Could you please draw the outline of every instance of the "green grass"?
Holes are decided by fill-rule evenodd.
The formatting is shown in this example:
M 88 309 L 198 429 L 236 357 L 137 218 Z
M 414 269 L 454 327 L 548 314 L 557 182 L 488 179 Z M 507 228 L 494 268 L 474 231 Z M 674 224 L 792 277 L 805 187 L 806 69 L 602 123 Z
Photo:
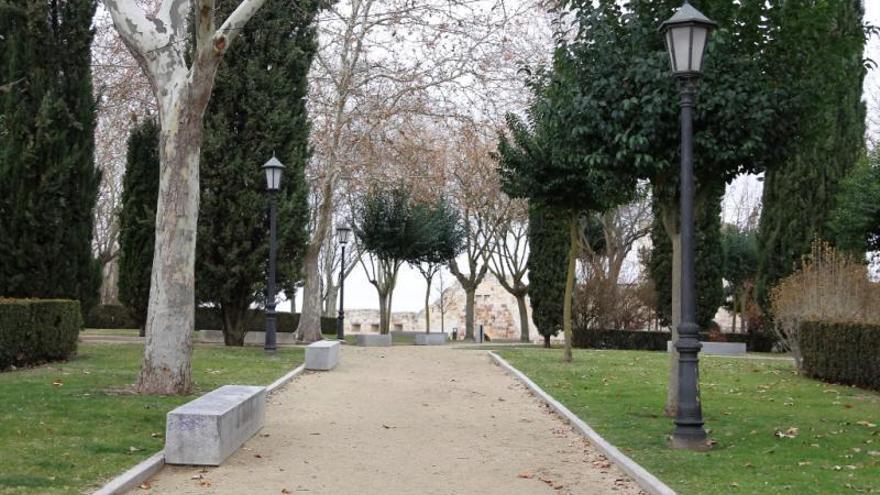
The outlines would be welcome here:
M 708 357 L 701 361 L 701 388 L 704 417 L 710 438 L 717 442 L 709 453 L 671 451 L 666 443 L 673 424 L 662 414 L 668 373 L 667 353 L 575 350 L 573 365 L 562 363 L 559 349 L 500 349 L 499 353 L 616 446 L 681 494 L 821 494 L 880 493 L 880 394 L 859 389 L 827 384 L 798 376 L 789 362 L 777 360 L 754 360 Z M 780 437 L 776 432 L 791 433 L 793 438 Z
M 105 344 L 81 343 L 76 357 L 67 363 L 57 363 L 32 369 L 0 373 L 0 494 L 79 494 L 91 489 L 161 449 L 164 444 L 165 414 L 178 405 L 224 384 L 267 385 L 303 361 L 303 349 L 280 348 L 276 358 L 267 359 L 260 348 L 195 347 L 192 370 L 197 392 L 189 397 L 142 396 L 130 394 L 129 387 L 136 379 L 143 348 L 138 344 Z
M 138 337 L 139 329 L 84 329 L 82 332 L 83 335 L 96 336 L 123 336 Z

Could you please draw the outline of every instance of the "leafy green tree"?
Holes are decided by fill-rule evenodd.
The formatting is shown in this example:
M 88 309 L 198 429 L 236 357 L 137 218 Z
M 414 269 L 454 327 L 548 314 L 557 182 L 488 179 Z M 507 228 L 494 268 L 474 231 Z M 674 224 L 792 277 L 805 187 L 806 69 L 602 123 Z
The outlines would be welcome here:
M 133 318 L 139 323 L 142 336 L 147 316 L 154 250 L 156 209 L 159 186 L 159 126 L 153 118 L 147 118 L 134 129 L 129 138 L 125 174 L 123 178 L 122 208 L 120 214 L 119 299 L 129 310 Z
M 100 175 L 94 163 L 94 136 L 96 104 L 92 91 L 90 48 L 93 36 L 91 23 L 95 10 L 95 0 L 21 0 L 0 6 L 0 152 L 0 295 L 18 297 L 54 297 L 80 299 L 84 313 L 96 302 L 100 278 L 99 267 L 92 254 L 93 211 L 97 198 Z
M 550 347 L 550 338 L 558 334 L 562 328 L 563 304 L 565 297 L 565 282 L 567 274 L 567 266 L 566 257 L 569 249 L 568 216 L 533 201 L 529 205 L 528 239 L 530 251 L 527 263 L 529 284 L 529 298 L 532 310 L 532 318 L 539 332 L 544 338 L 544 347 Z
M 758 293 L 763 306 L 767 308 L 769 291 L 777 281 L 791 273 L 810 250 L 812 241 L 817 238 L 832 240 L 833 229 L 829 229 L 829 221 L 835 208 L 841 181 L 864 154 L 865 108 L 862 96 L 865 68 L 863 61 L 865 41 L 861 0 L 815 1 L 800 0 L 792 1 L 773 0 L 767 19 L 775 27 L 773 44 L 767 48 L 768 72 L 775 84 L 787 89 L 785 110 L 777 137 L 781 150 L 768 165 L 765 177 L 759 233 L 759 260 Z
M 742 229 L 732 224 L 724 224 L 721 229 L 721 245 L 724 258 L 723 263 L 723 274 L 729 285 L 729 290 L 732 300 L 730 307 L 733 314 L 732 332 L 736 332 L 737 315 L 744 313 L 750 289 L 754 284 L 754 280 L 757 273 L 758 252 L 757 235 L 755 231 Z M 745 319 L 743 318 L 742 328 L 745 329 Z
M 874 150 L 858 163 L 841 182 L 836 207 L 829 220 L 829 231 L 839 249 L 861 256 L 867 251 L 880 251 L 880 151 Z
M 281 190 L 277 193 L 278 287 L 292 288 L 299 279 L 301 260 L 307 238 L 308 206 L 305 167 L 309 157 L 308 137 L 310 126 L 305 100 L 308 90 L 307 74 L 316 50 L 316 33 L 313 20 L 319 8 L 318 0 L 270 0 L 240 32 L 240 38 L 226 55 L 217 75 L 218 80 L 206 112 L 201 159 L 200 195 L 196 267 L 196 291 L 198 300 L 218 305 L 223 315 L 224 340 L 227 345 L 242 345 L 247 330 L 245 315 L 252 303 L 265 301 L 265 279 L 269 240 L 265 175 L 260 166 L 275 153 L 285 166 Z M 218 4 L 221 18 L 227 16 L 238 5 L 228 2 Z
M 368 253 L 362 260 L 370 282 L 377 290 L 380 306 L 380 334 L 389 334 L 392 298 L 400 266 L 406 262 L 416 263 L 421 259 L 430 259 L 436 254 L 449 254 L 444 251 L 450 247 L 440 245 L 439 231 L 434 228 L 433 221 L 445 222 L 448 228 L 455 228 L 451 211 L 444 208 L 443 212 L 424 204 L 416 203 L 406 187 L 398 186 L 390 189 L 374 188 L 367 192 L 362 202 L 355 210 L 354 231 L 364 251 Z

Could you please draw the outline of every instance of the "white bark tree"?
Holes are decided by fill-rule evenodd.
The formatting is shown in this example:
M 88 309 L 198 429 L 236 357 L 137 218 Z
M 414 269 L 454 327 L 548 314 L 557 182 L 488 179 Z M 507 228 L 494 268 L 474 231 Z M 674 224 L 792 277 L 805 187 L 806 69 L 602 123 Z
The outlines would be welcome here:
M 194 324 L 194 265 L 199 197 L 199 163 L 204 113 L 211 94 L 217 69 L 224 55 L 242 28 L 266 0 L 243 0 L 228 18 L 217 29 L 215 18 L 215 2 L 211 0 L 163 0 L 157 13 L 149 15 L 131 0 L 103 0 L 118 32 L 147 77 L 157 102 L 160 125 L 160 184 L 157 212 L 155 246 L 143 363 L 138 378 L 137 389 L 140 393 L 183 394 L 190 392 L 192 387 L 191 367 L 192 335 Z M 187 63 L 188 19 L 190 12 L 194 14 L 195 45 L 191 63 Z

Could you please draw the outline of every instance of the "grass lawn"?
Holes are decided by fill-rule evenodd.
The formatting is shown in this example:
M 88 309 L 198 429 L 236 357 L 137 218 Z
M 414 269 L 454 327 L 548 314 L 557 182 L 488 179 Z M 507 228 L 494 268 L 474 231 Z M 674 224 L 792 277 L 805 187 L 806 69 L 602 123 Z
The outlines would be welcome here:
M 192 373 L 198 390 L 190 397 L 139 396 L 130 394 L 128 387 L 135 381 L 142 354 L 142 345 L 81 343 L 76 357 L 67 363 L 55 363 L 38 368 L 0 373 L 0 494 L 79 494 L 92 489 L 161 449 L 164 444 L 165 414 L 174 407 L 224 384 L 268 385 L 303 361 L 303 349 L 279 348 L 277 358 L 267 359 L 260 348 L 195 347 Z
M 710 438 L 718 442 L 709 453 L 672 451 L 665 445 L 672 428 L 671 420 L 662 414 L 668 373 L 668 355 L 657 352 L 575 350 L 573 365 L 562 363 L 560 349 L 502 349 L 497 352 L 566 406 L 609 441 L 681 494 L 835 494 L 880 492 L 880 394 L 850 387 L 831 385 L 798 376 L 789 362 L 777 360 L 753 360 L 705 356 L 701 361 L 701 387 L 703 412 Z

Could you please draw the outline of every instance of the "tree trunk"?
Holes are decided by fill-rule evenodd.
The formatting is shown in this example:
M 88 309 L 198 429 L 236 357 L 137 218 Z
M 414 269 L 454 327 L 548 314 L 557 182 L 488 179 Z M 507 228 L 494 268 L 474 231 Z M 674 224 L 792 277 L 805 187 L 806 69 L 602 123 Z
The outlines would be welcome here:
M 335 284 L 327 286 L 326 304 L 323 312 L 323 316 L 329 318 L 334 318 L 338 316 L 338 304 L 339 286 Z
M 304 279 L 302 309 L 296 333 L 296 340 L 308 343 L 318 341 L 322 339 L 320 318 L 322 313 L 322 305 L 320 285 L 321 280 L 318 263 L 320 250 L 312 247 L 316 244 L 311 243 L 306 251 L 303 264 L 304 272 Z
M 549 348 L 551 347 L 550 342 L 550 336 L 549 334 L 543 336 L 544 340 L 544 348 Z
M 518 293 L 516 296 L 519 313 L 521 330 L 520 339 L 521 342 L 530 342 L 530 332 L 528 314 L 525 298 L 526 294 L 524 293 Z
M 672 349 L 670 353 L 670 370 L 667 394 L 667 399 L 664 411 L 667 416 L 672 417 L 676 417 L 678 398 L 678 366 L 679 354 L 675 347 L 678 339 L 678 326 L 681 320 L 681 250 L 680 233 L 676 232 L 671 238 L 673 262 L 672 273 L 672 304 L 671 311 L 672 315 L 671 330 Z
M 570 242 L 568 257 L 568 264 L 564 296 L 563 317 L 564 349 L 563 362 L 572 362 L 572 306 L 578 242 L 578 221 L 576 217 L 569 220 Z
M 475 339 L 475 297 L 476 287 L 470 285 L 465 288 L 466 297 L 465 319 L 466 318 L 465 327 L 466 331 L 464 339 L 474 341 Z
M 386 292 L 380 290 L 379 293 L 380 319 L 380 334 L 385 335 L 389 333 L 389 317 L 388 306 L 389 298 Z
M 430 298 L 431 280 L 429 277 L 427 280 L 427 285 L 425 297 L 425 315 L 426 333 L 430 333 L 430 306 L 429 302 Z
M 101 304 L 109 305 L 110 304 L 119 304 L 118 293 L 119 295 L 118 286 L 119 272 L 118 261 L 118 257 L 114 257 L 102 266 L 102 280 L 100 290 L 100 298 Z
M 737 313 L 738 307 L 737 302 L 737 291 L 734 290 L 733 294 L 732 315 L 732 323 L 731 332 L 735 334 L 737 331 Z
M 246 317 L 248 305 L 240 305 L 228 304 L 221 304 L 221 309 L 223 320 L 223 326 L 224 344 L 227 346 L 243 346 L 245 337 L 248 330 L 247 326 Z
M 160 184 L 155 232 L 155 244 L 145 342 L 144 357 L 137 384 L 137 392 L 151 394 L 189 394 L 192 389 L 191 362 L 194 321 L 194 271 L 199 195 L 199 164 L 202 127 L 203 106 L 191 100 L 198 91 L 184 83 L 174 106 L 164 112 L 160 146 Z

